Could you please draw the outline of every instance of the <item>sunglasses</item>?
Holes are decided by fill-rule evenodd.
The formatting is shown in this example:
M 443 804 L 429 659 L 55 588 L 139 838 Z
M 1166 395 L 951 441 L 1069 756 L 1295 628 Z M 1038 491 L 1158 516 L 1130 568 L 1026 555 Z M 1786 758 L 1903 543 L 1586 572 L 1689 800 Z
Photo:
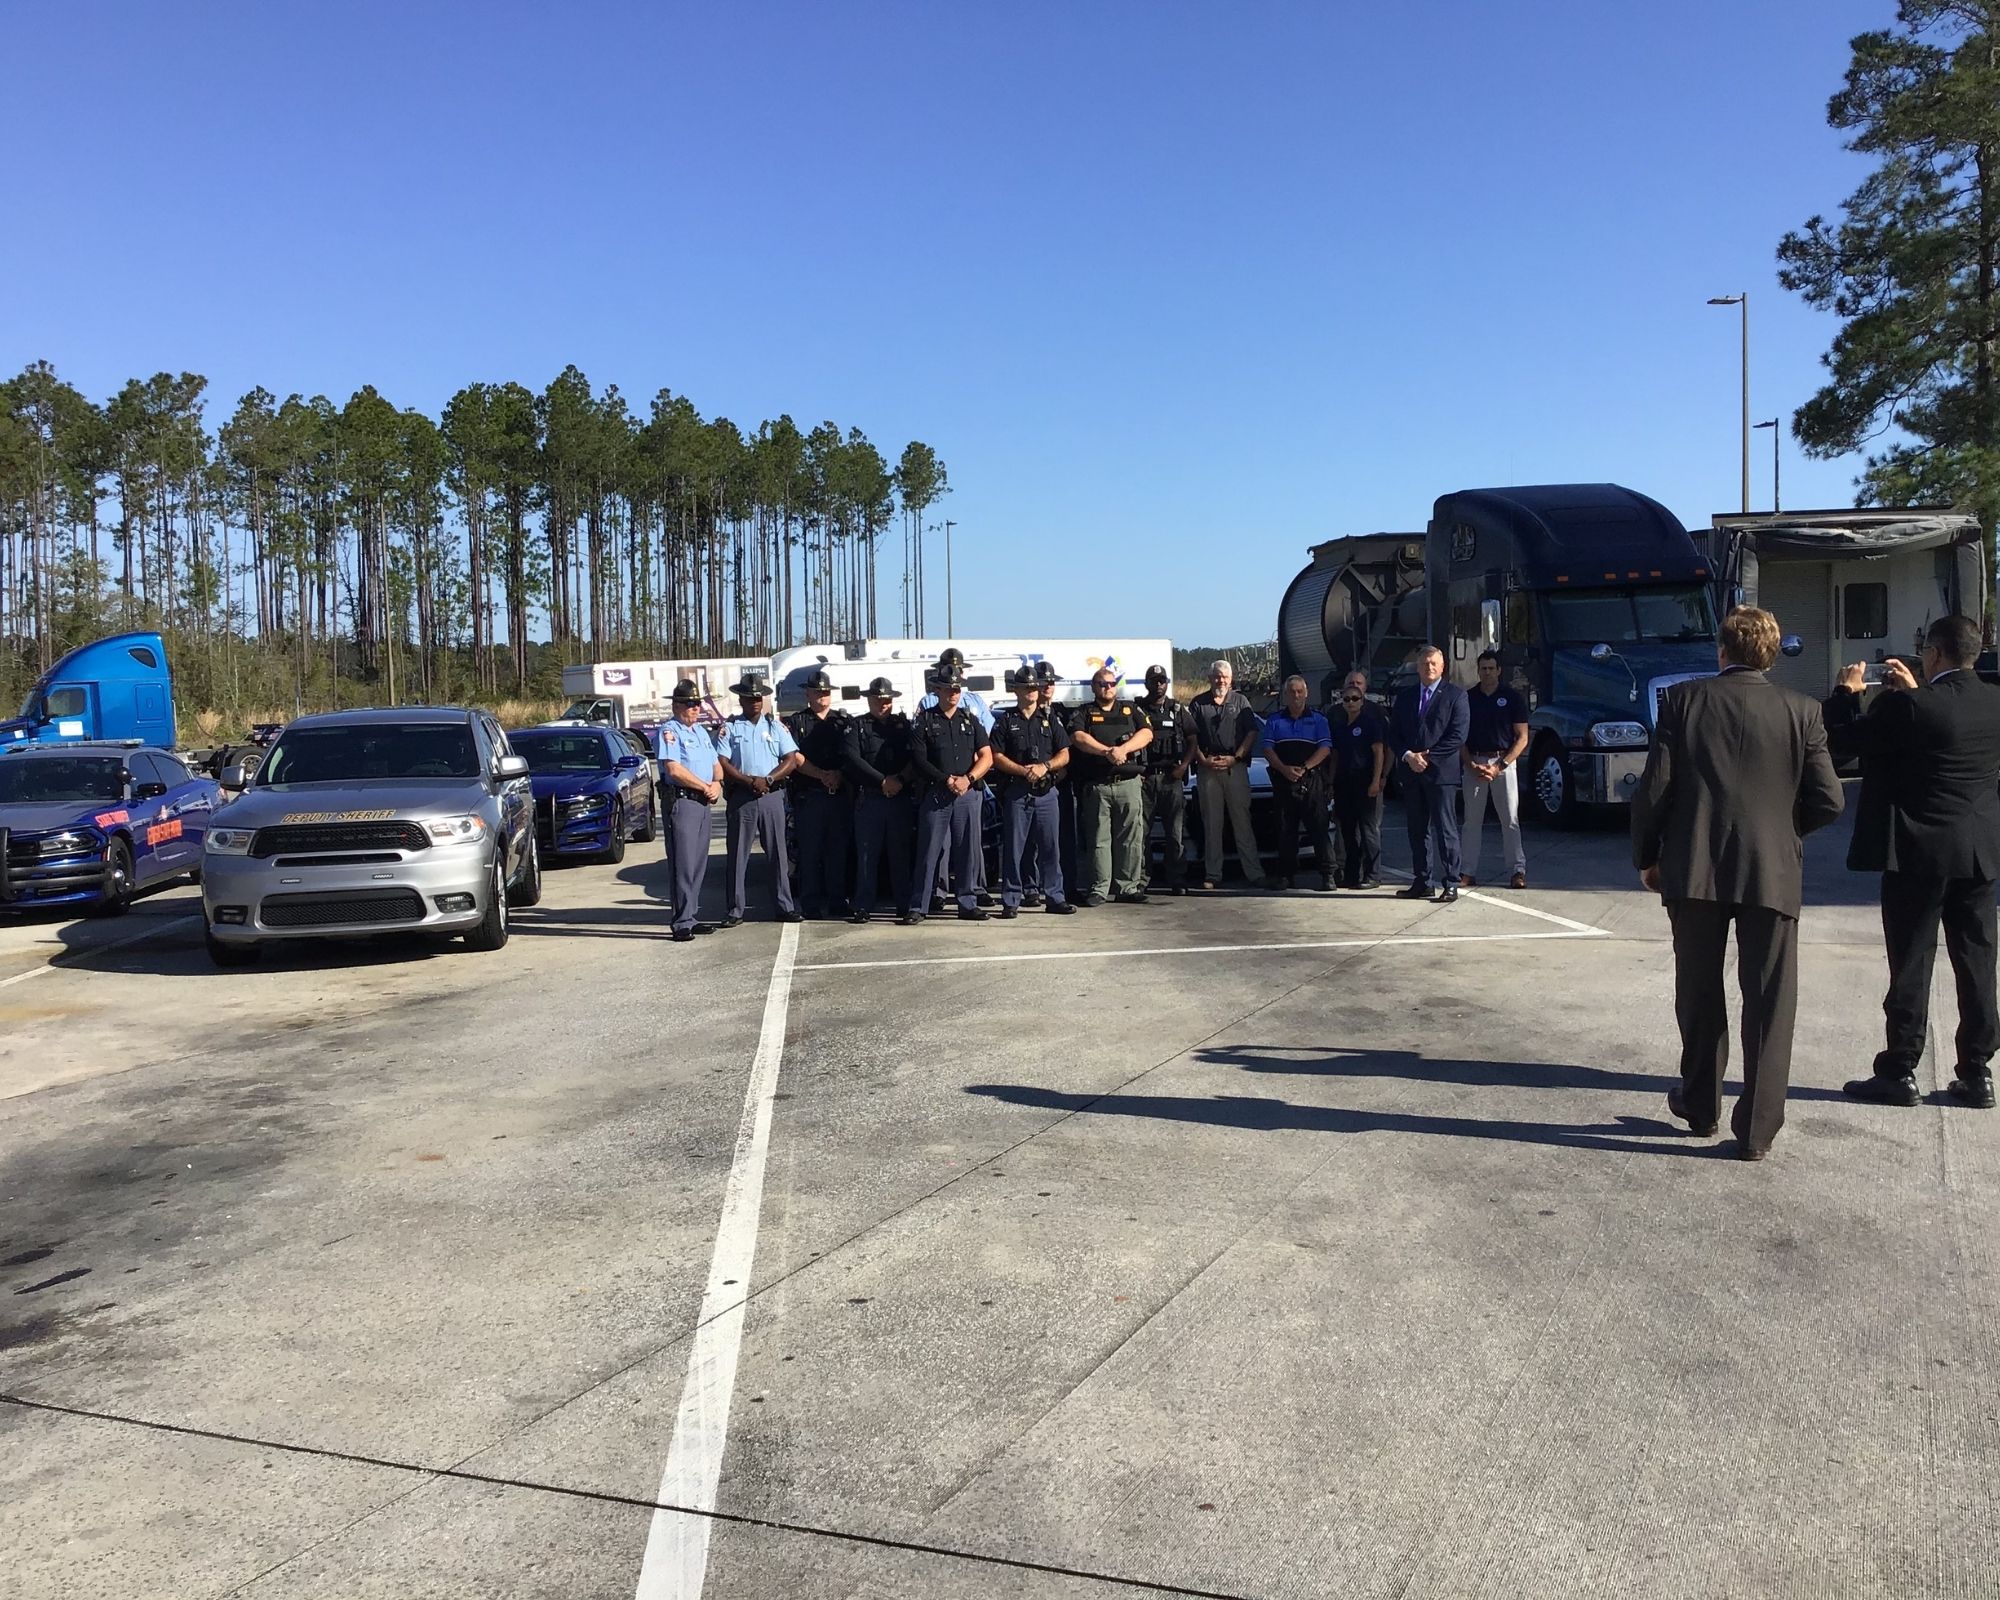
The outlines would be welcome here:
M 1341 698 L 1344 703 L 1360 703 L 1365 697 L 1359 694 L 1344 694 Z

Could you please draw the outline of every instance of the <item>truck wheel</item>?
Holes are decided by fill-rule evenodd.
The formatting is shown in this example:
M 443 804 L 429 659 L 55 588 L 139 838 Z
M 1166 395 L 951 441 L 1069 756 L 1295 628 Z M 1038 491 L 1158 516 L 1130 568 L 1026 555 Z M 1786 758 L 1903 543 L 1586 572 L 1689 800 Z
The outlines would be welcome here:
M 205 923 L 204 934 L 205 947 L 212 963 L 219 968 L 243 968 L 257 963 L 261 957 L 261 949 L 256 943 L 235 943 L 219 940 Z
M 625 826 L 622 807 L 614 805 L 611 820 L 610 842 L 603 854 L 603 859 L 611 864 L 619 864 L 624 860 L 626 852 Z
M 89 914 L 93 916 L 108 917 L 122 914 L 129 909 L 133 893 L 134 868 L 131 847 L 121 836 L 111 840 L 107 854 L 107 889 L 104 897 L 91 908 Z
M 462 936 L 468 949 L 486 952 L 497 951 L 506 945 L 510 933 L 504 862 L 504 851 L 496 852 L 488 893 L 488 906 L 480 924 Z
M 1576 797 L 1574 780 L 1568 769 L 1565 751 L 1554 737 L 1544 737 L 1533 749 L 1527 789 L 1535 813 L 1542 822 L 1555 828 L 1572 829 L 1581 821 L 1582 808 Z
M 658 798 L 656 793 L 650 791 L 647 798 L 646 819 L 643 831 L 637 831 L 632 836 L 635 842 L 652 842 L 658 837 Z
M 509 904 L 513 907 L 531 907 L 537 905 L 542 897 L 543 881 L 539 860 L 538 839 L 530 838 L 528 860 L 519 881 L 509 892 Z

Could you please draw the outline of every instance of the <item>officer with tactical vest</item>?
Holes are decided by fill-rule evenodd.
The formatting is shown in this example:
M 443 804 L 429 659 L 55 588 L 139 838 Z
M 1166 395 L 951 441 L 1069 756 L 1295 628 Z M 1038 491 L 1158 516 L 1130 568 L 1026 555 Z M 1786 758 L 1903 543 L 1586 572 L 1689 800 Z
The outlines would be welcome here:
M 844 733 L 843 766 L 854 793 L 855 884 L 848 922 L 866 924 L 872 916 L 882 865 L 888 866 L 899 926 L 913 926 L 920 920 L 913 899 L 912 856 L 916 818 L 911 723 L 892 706 L 900 693 L 888 677 L 877 677 L 867 687 L 868 714 L 849 720 Z
M 810 674 L 804 682 L 805 707 L 784 719 L 801 755 L 800 763 L 790 780 L 796 875 L 796 899 L 804 916 L 815 919 L 847 915 L 848 852 L 854 799 L 843 774 L 843 749 L 850 716 L 831 705 L 832 679 L 823 668 Z
M 1068 733 L 1038 701 L 1038 684 L 1034 669 L 1025 664 L 1007 674 L 1007 685 L 1016 693 L 1016 705 L 997 714 L 991 735 L 993 767 L 1000 776 L 1002 919 L 1015 919 L 1024 898 L 1023 855 L 1033 858 L 1036 880 L 1050 914 L 1070 914 L 1074 908 L 1066 901 L 1059 857 L 1057 779 L 1070 760 Z
M 1142 836 L 1149 847 L 1155 818 L 1162 823 L 1163 838 L 1158 887 L 1168 895 L 1185 896 L 1185 843 L 1186 781 L 1195 748 L 1194 724 L 1186 707 L 1172 697 L 1170 672 L 1164 664 L 1150 665 L 1145 676 L 1147 693 L 1136 702 L 1153 734 L 1144 754 Z
M 962 704 L 963 672 L 956 666 L 938 666 L 927 673 L 927 682 L 937 697 L 936 705 L 919 713 L 913 728 L 912 762 L 928 784 L 918 809 L 918 881 L 921 893 L 944 880 L 948 868 L 961 920 L 984 921 L 989 914 L 977 904 L 984 799 L 982 782 L 991 765 L 990 738 L 976 716 Z
M 700 721 L 701 691 L 692 680 L 681 680 L 672 691 L 672 718 L 655 731 L 655 747 L 661 770 L 673 884 L 672 938 L 676 942 L 691 942 L 696 935 L 712 932 L 711 925 L 697 921 L 700 898 L 710 856 L 710 808 L 722 795 L 722 768 L 715 741 Z
M 1079 888 L 1085 906 L 1102 906 L 1107 892 L 1120 904 L 1145 904 L 1148 897 L 1141 887 L 1145 851 L 1140 790 L 1144 753 L 1154 736 L 1144 713 L 1132 702 L 1117 699 L 1117 677 L 1111 667 L 1098 667 L 1092 678 L 1093 701 L 1070 718 L 1071 768 L 1078 787 L 1077 806 L 1079 825 L 1078 858 L 1086 880 Z

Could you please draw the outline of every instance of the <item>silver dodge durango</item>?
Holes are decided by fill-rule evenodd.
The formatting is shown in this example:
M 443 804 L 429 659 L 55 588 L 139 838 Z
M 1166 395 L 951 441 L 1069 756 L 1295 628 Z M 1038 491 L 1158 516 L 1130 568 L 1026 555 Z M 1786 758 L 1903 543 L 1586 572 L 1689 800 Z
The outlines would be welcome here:
M 527 762 L 511 751 L 499 723 L 482 710 L 408 707 L 335 712 L 301 718 L 287 726 L 252 775 L 231 767 L 222 776 L 227 802 L 213 814 L 203 855 L 203 899 L 208 953 L 219 966 L 246 965 L 267 941 L 408 931 L 463 938 L 471 949 L 496 950 L 508 941 L 510 906 L 533 906 L 541 896 L 541 875 Z

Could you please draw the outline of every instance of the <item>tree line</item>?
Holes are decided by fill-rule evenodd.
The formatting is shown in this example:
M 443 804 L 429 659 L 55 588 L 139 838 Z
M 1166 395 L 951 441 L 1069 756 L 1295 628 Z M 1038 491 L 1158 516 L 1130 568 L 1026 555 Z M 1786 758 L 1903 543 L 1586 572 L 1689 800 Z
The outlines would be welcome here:
M 168 635 L 183 704 L 239 708 L 329 704 L 364 693 L 389 700 L 446 700 L 554 692 L 562 662 L 635 656 L 762 654 L 798 641 L 877 634 L 881 554 L 901 522 L 897 628 L 921 628 L 920 564 L 926 513 L 950 490 L 944 464 L 930 445 L 911 441 L 892 466 L 860 429 L 823 422 L 807 432 L 786 415 L 746 431 L 663 388 L 640 413 L 614 385 L 598 390 L 572 365 L 538 393 L 516 382 L 466 384 L 432 417 L 363 386 L 344 403 L 253 389 L 211 434 L 205 414 L 208 380 L 191 372 L 132 379 L 100 405 L 38 361 L 0 386 L 0 688 L 14 698 L 65 649 L 121 627 L 161 627 Z

